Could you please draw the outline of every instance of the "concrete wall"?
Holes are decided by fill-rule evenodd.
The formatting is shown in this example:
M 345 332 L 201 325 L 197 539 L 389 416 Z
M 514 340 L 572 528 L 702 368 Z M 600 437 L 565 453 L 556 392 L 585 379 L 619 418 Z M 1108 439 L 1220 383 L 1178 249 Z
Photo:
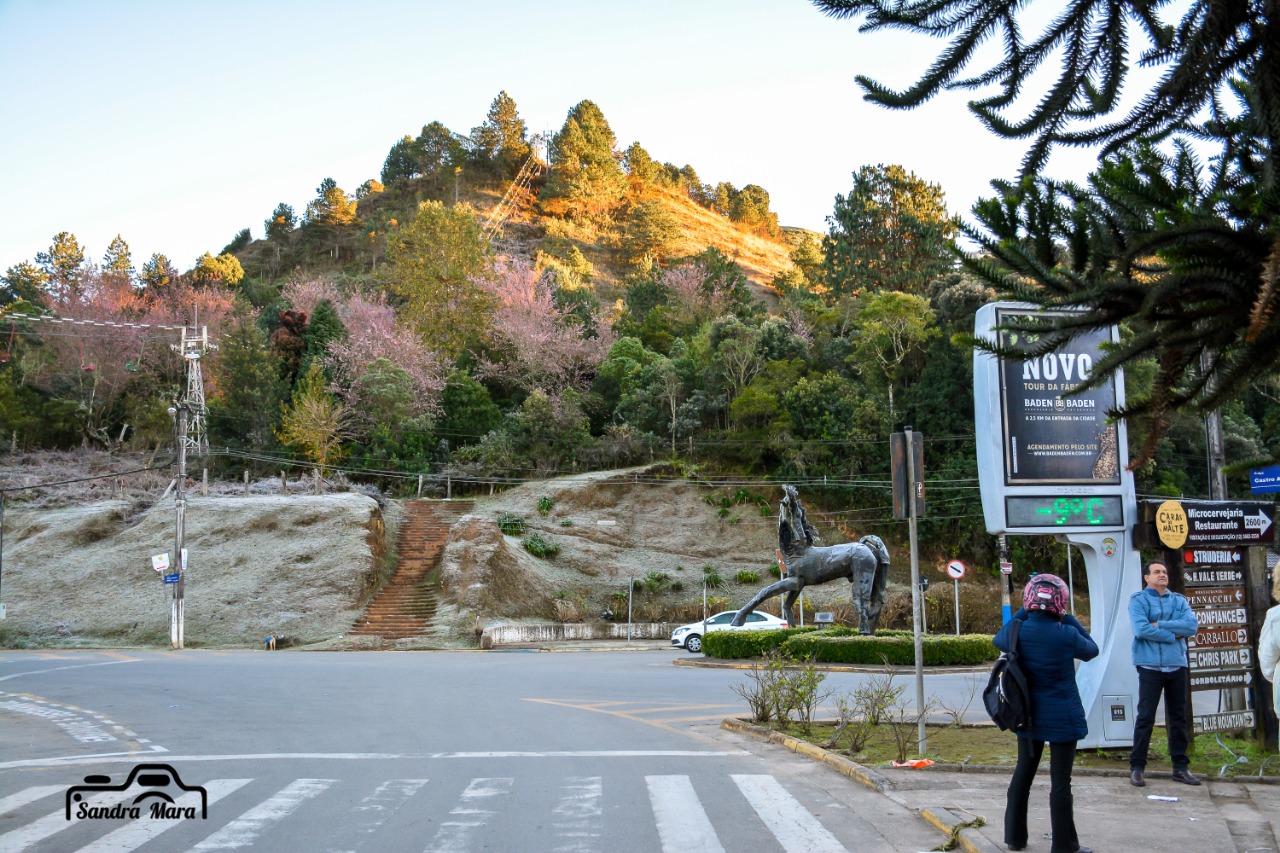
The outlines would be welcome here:
M 626 640 L 628 636 L 628 625 L 613 623 L 599 624 L 555 623 L 557 624 L 492 626 L 484 629 L 481 639 L 481 649 L 487 649 L 507 645 L 517 645 L 553 642 L 592 640 Z M 632 623 L 630 636 L 634 639 L 668 639 L 673 628 L 669 623 Z

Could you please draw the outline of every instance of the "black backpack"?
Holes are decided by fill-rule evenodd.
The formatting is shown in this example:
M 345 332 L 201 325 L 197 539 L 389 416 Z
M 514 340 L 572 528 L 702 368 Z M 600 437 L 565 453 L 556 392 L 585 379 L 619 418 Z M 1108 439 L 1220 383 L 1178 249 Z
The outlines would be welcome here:
M 1000 730 L 1019 732 L 1029 730 L 1031 723 L 1031 699 L 1025 676 L 1019 663 L 1018 646 L 1018 637 L 1022 620 L 1013 620 L 1010 630 L 1010 652 L 1002 653 L 993 667 L 988 683 L 983 693 L 983 701 L 989 715 Z

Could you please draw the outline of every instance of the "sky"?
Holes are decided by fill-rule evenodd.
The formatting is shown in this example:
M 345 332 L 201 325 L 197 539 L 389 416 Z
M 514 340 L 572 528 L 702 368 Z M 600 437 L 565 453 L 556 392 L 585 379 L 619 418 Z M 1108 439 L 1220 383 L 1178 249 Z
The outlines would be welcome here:
M 531 132 L 557 131 L 574 105 L 588 99 L 599 105 L 623 149 L 638 140 L 655 160 L 693 166 L 704 183 L 758 184 L 767 190 L 782 224 L 824 231 L 837 194 L 849 193 L 853 172 L 865 165 L 895 163 L 942 188 L 951 212 L 965 215 L 976 199 L 991 194 L 989 180 L 1014 176 L 1026 144 L 993 138 L 964 107 L 969 93 L 946 94 L 913 111 L 892 111 L 866 103 L 853 78 L 860 73 L 901 88 L 914 81 L 942 44 L 910 34 L 860 33 L 856 21 L 830 19 L 804 0 L 652 0 L 641 5 L 584 0 L 441 2 L 434 0 L 273 0 L 202 2 L 195 0 L 0 0 L 0 270 L 33 258 L 61 231 L 73 232 L 95 262 L 118 233 L 128 242 L 136 268 L 157 251 L 185 271 L 207 250 L 215 254 L 245 227 L 261 239 L 264 221 L 281 201 L 301 214 L 326 176 L 350 193 L 378 173 L 392 144 L 435 120 L 462 134 L 481 124 L 497 92 L 508 91 Z M 1082 178 L 1095 155 L 1070 151 L 1051 161 L 1053 173 Z

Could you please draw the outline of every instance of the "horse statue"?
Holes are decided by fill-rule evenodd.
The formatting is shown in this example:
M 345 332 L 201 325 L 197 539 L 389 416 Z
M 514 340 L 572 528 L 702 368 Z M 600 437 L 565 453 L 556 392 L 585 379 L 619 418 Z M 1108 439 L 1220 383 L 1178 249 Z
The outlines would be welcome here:
M 738 611 L 731 624 L 736 627 L 742 625 L 749 614 L 765 600 L 786 593 L 782 610 L 788 623 L 795 625 L 793 606 L 805 586 L 822 584 L 847 577 L 852 583 L 854 604 L 859 614 L 859 630 L 861 634 L 875 634 L 883 607 L 890 557 L 887 548 L 879 537 L 873 535 L 863 536 L 859 542 L 825 547 L 814 545 L 818 540 L 816 529 L 807 521 L 805 511 L 793 486 L 785 485 L 778 520 L 778 553 L 784 568 L 784 577 L 756 594 L 747 605 Z

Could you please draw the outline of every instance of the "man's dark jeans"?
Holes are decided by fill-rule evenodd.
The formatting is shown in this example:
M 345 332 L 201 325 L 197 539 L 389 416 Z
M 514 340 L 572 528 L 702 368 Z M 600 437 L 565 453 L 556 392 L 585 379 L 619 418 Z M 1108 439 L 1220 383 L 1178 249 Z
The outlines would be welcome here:
M 1189 669 L 1185 667 L 1169 672 L 1138 667 L 1139 695 L 1130 764 L 1131 769 L 1142 770 L 1145 766 L 1157 707 L 1163 694 L 1165 702 L 1165 713 L 1169 752 L 1174 769 L 1188 769 L 1190 761 L 1187 752 L 1189 739 L 1188 694 Z
M 1076 751 L 1076 742 L 1050 743 L 1050 825 L 1052 833 L 1051 853 L 1073 853 L 1080 848 L 1073 815 L 1073 796 L 1071 786 L 1072 768 Z M 1042 757 L 1045 742 L 1019 736 L 1018 740 L 1018 758 L 1007 793 L 1004 834 L 1005 844 L 1012 847 L 1026 847 L 1028 840 L 1028 809 L 1030 789 Z

